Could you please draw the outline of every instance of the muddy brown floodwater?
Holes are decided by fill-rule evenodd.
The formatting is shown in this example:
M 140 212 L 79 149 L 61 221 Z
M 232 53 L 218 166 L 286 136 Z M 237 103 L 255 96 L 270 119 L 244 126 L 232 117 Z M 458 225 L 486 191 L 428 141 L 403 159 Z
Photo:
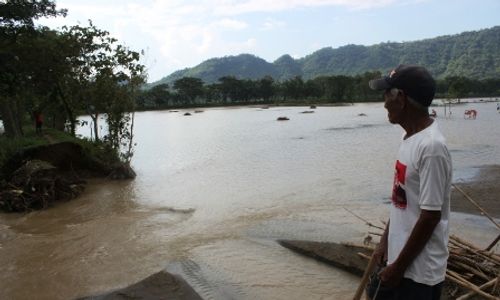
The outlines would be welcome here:
M 0 214 L 0 299 L 70 299 L 99 294 L 128 286 L 164 269 L 183 278 L 203 299 L 348 299 L 357 287 L 359 278 L 292 252 L 276 243 L 275 239 L 296 239 L 318 241 L 361 241 L 370 229 L 345 208 L 378 225 L 387 218 L 389 197 L 392 184 L 394 160 L 402 132 L 399 127 L 388 124 L 382 103 L 336 107 L 318 107 L 314 113 L 302 114 L 304 107 L 209 109 L 185 118 L 183 112 L 137 112 L 135 121 L 137 146 L 133 162 L 138 177 L 132 181 L 113 182 L 94 180 L 80 198 L 46 210 L 23 214 Z M 447 138 L 454 165 L 454 181 L 498 218 L 498 163 L 500 159 L 500 138 L 500 118 L 495 103 L 469 103 L 453 107 L 453 118 L 439 118 L 443 108 L 437 107 L 439 125 Z M 481 246 L 490 243 L 499 232 L 484 216 L 462 213 L 471 210 L 463 200 L 456 200 L 451 221 L 453 232 Z M 464 119 L 461 111 L 473 108 L 479 112 L 476 120 Z M 278 116 L 288 116 L 289 122 L 276 122 Z M 90 133 L 90 128 L 79 128 L 79 134 Z

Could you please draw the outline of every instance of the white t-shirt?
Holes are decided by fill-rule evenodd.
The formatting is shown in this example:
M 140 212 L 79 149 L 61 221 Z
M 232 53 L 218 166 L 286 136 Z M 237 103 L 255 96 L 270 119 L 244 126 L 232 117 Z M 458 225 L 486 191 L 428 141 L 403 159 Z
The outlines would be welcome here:
M 396 260 L 410 235 L 419 217 L 421 210 L 441 210 L 441 219 L 428 242 L 420 253 L 406 270 L 404 276 L 417 282 L 429 285 L 434 285 L 443 281 L 445 277 L 448 254 L 448 243 L 449 229 L 448 225 L 450 208 L 450 195 L 452 176 L 452 167 L 450 155 L 445 144 L 445 139 L 441 133 L 435 120 L 430 126 L 402 141 L 399 151 L 394 181 L 388 240 L 388 263 L 390 264 Z

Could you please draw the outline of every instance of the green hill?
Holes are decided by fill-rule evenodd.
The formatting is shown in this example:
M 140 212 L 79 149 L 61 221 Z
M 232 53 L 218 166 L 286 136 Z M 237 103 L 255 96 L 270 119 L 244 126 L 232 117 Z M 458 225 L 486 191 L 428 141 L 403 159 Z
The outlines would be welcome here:
M 284 80 L 297 76 L 302 76 L 305 80 L 322 75 L 355 75 L 370 71 L 378 70 L 384 73 L 399 64 L 418 64 L 426 66 L 437 78 L 444 78 L 450 76 L 465 76 L 473 79 L 500 78 L 500 25 L 489 29 L 461 33 L 456 35 L 444 36 L 417 41 L 397 43 L 393 42 L 382 43 L 370 46 L 348 45 L 334 49 L 330 47 L 321 49 L 300 59 L 294 59 L 289 55 L 283 55 L 272 63 L 250 54 L 209 59 L 194 67 L 177 71 L 150 85 L 152 86 L 163 83 L 170 83 L 185 76 L 201 78 L 205 83 L 212 83 L 224 76 L 234 76 L 240 79 L 258 79 L 267 75 L 271 76 L 276 80 Z

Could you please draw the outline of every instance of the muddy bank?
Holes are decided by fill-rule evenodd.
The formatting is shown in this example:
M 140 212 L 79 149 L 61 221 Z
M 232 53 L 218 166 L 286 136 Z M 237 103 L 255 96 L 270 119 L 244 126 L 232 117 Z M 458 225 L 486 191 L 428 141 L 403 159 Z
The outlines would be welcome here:
M 97 177 L 107 177 L 113 179 L 122 179 L 135 178 L 135 173 L 128 164 L 100 159 L 97 154 L 75 142 L 61 142 L 46 145 L 31 147 L 19 150 L 2 165 L 0 171 L 0 210 L 6 212 L 27 212 L 47 208 L 59 201 L 66 201 L 76 198 L 83 192 L 86 183 L 85 179 Z
M 500 218 L 500 206 L 498 203 L 500 192 L 500 165 L 493 165 L 491 166 L 484 166 L 476 168 L 477 174 L 471 180 L 465 181 L 459 181 L 454 183 L 460 188 L 477 203 L 491 216 L 495 218 Z M 452 188 L 451 201 L 451 210 L 453 211 L 479 215 L 481 214 L 478 208 L 475 207 L 461 192 L 454 188 Z
M 185 280 L 178 276 L 171 274 L 165 270 L 159 272 L 154 274 L 139 282 L 125 288 L 99 295 L 80 298 L 80 300 L 114 300 L 137 299 L 180 300 L 201 300 L 202 298 L 195 292 L 193 288 L 188 285 Z

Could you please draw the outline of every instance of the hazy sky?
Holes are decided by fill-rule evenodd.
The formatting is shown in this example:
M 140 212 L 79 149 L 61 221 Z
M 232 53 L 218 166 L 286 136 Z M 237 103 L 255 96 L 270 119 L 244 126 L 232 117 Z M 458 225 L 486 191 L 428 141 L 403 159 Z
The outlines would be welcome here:
M 370 45 L 390 41 L 410 41 L 493 27 L 500 24 L 500 0 L 308 0 L 162 0 L 59 0 L 56 7 L 68 9 L 68 17 L 44 20 L 40 23 L 56 28 L 66 25 L 82 24 L 87 26 L 90 18 L 98 28 L 107 30 L 123 44 L 136 51 L 144 50 L 146 54 L 142 61 L 148 69 L 148 82 L 156 81 L 179 69 L 194 66 L 209 58 L 246 53 L 253 54 L 271 62 L 284 54 L 289 54 L 298 59 L 324 47 L 336 48 L 348 44 Z

